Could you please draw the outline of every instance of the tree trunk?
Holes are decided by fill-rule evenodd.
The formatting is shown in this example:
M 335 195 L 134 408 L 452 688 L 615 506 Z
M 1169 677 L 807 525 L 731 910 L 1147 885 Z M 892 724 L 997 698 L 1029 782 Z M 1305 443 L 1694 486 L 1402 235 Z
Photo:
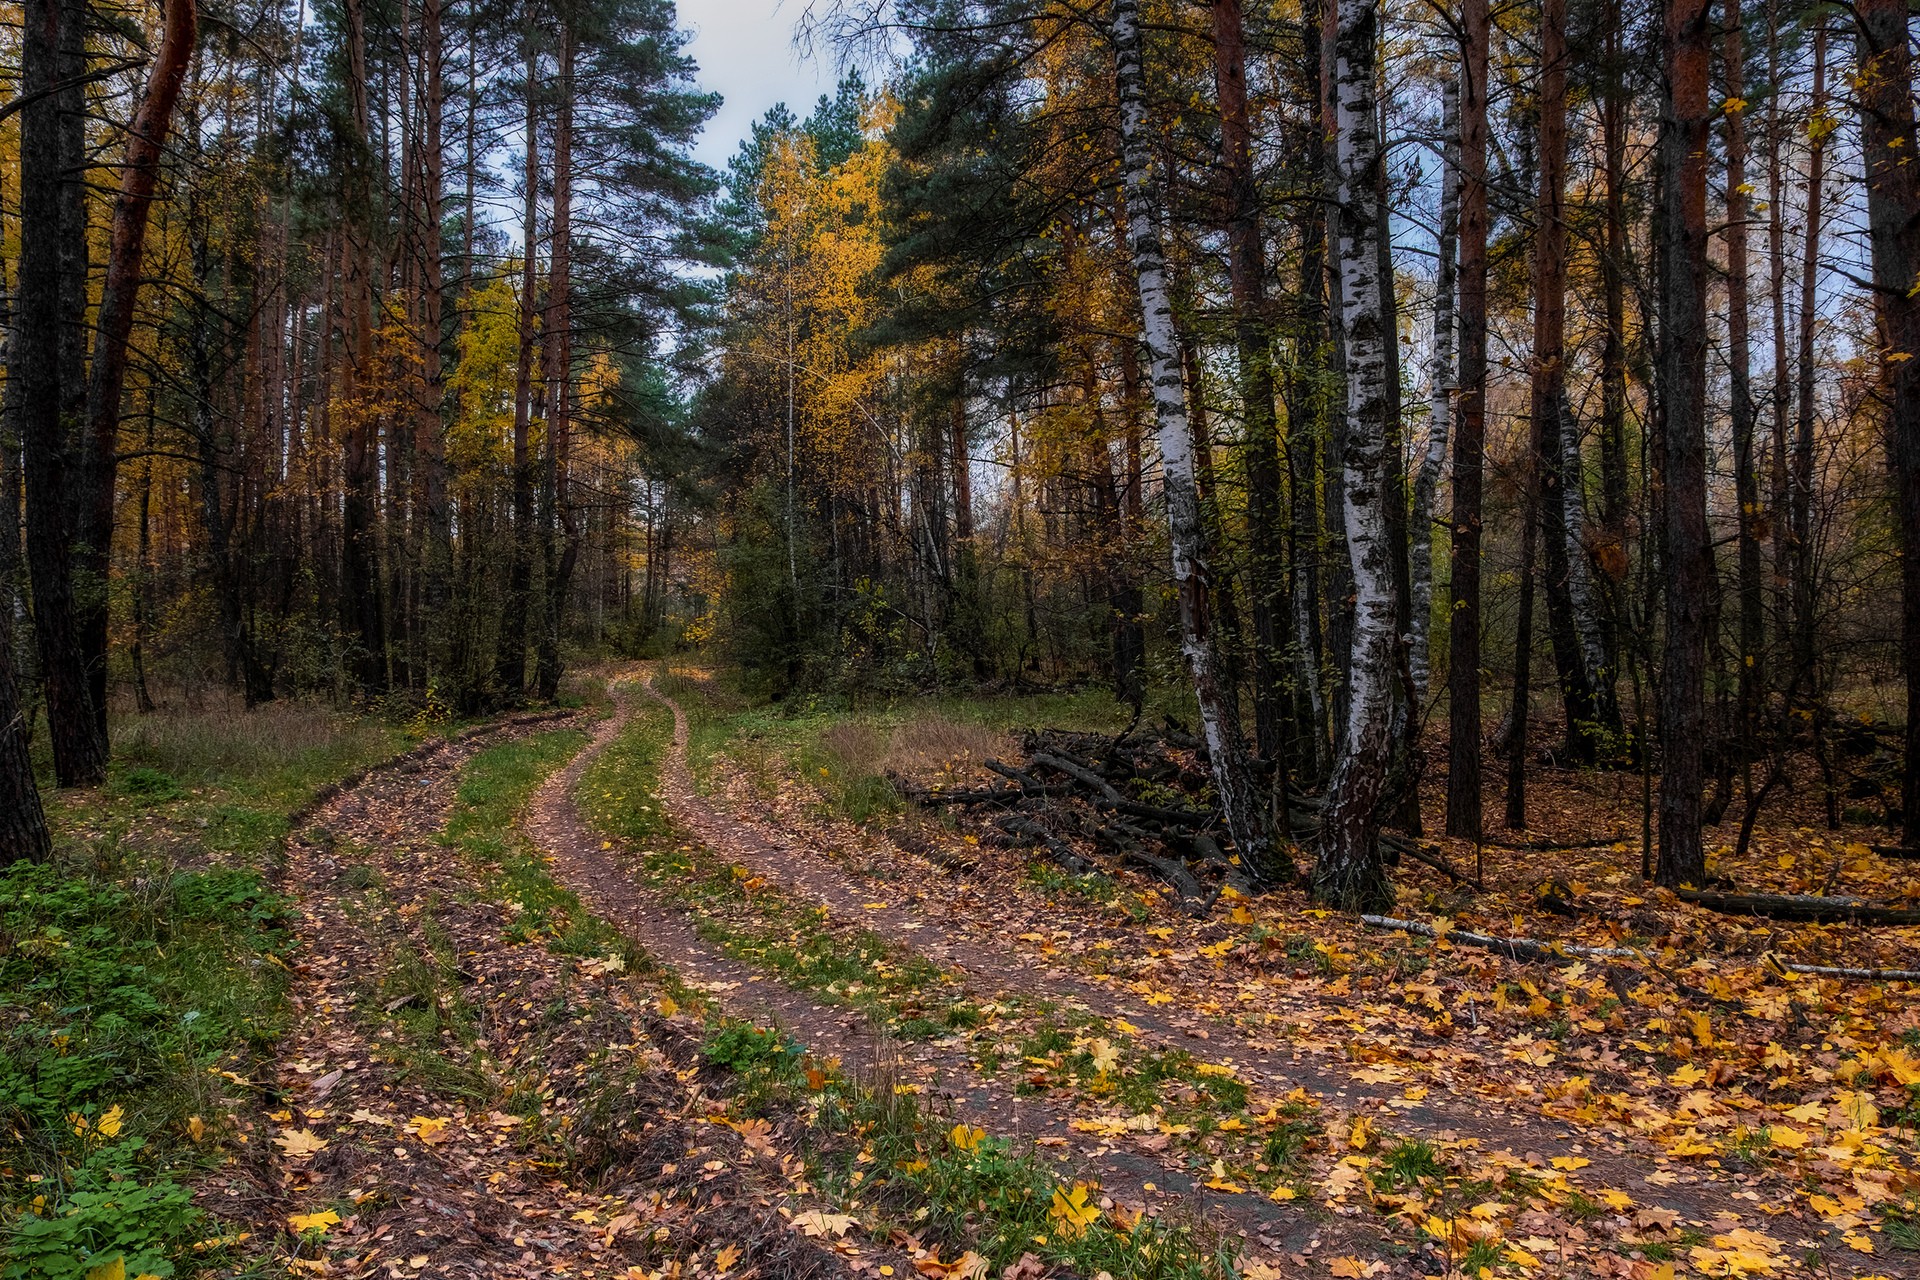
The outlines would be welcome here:
M 374 317 L 371 274 L 372 162 L 366 61 L 364 0 L 345 0 L 351 130 L 345 164 L 341 283 L 346 353 L 342 366 L 344 427 L 342 438 L 343 503 L 341 593 L 346 635 L 355 647 L 350 665 L 358 684 L 371 691 L 385 687 L 387 674 L 383 614 L 377 557 L 376 421 L 372 395 Z
M 526 684 L 526 620 L 531 607 L 531 561 L 534 532 L 534 487 L 530 455 L 534 357 L 536 346 L 539 163 L 537 93 L 537 56 L 530 27 L 523 35 L 526 85 L 523 190 L 523 253 L 518 344 L 515 374 L 512 462 L 512 514 L 507 589 L 496 660 L 496 680 L 502 696 L 511 702 L 520 699 Z
M 1567 153 L 1567 61 L 1565 0 L 1544 0 L 1541 15 L 1541 79 L 1537 152 L 1538 176 L 1532 278 L 1534 311 L 1531 391 L 1533 514 L 1541 545 L 1550 637 L 1564 710 L 1566 751 L 1572 763 L 1593 763 L 1609 726 L 1596 692 L 1596 675 L 1582 641 L 1574 603 L 1575 562 L 1587 553 L 1575 540 L 1581 503 L 1578 441 L 1571 422 L 1564 417 L 1567 223 L 1565 205 Z
M 1856 88 L 1861 110 L 1877 333 L 1899 540 L 1902 596 L 1902 657 L 1907 696 L 1903 786 L 1902 844 L 1920 849 L 1920 300 L 1914 293 L 1920 278 L 1920 178 L 1916 177 L 1914 85 L 1906 0 L 1861 0 L 1855 5 L 1857 50 Z
M 432 655 L 430 665 L 437 671 L 446 669 L 449 585 L 452 568 L 451 528 L 447 492 L 447 467 L 442 410 L 445 391 L 441 347 L 444 316 L 444 275 L 442 263 L 442 208 L 444 179 L 443 122 L 444 118 L 442 0 L 422 0 L 421 27 L 423 145 L 420 166 L 419 256 L 421 361 L 415 431 L 421 528 L 421 622 L 428 634 L 422 650 Z
M 1341 454 L 1346 538 L 1354 585 L 1354 621 L 1345 731 L 1323 811 L 1320 854 L 1314 874 L 1314 896 L 1341 909 L 1365 912 L 1390 904 L 1393 897 L 1378 843 L 1378 813 L 1392 747 L 1397 632 L 1389 495 L 1388 466 L 1398 468 L 1398 458 L 1388 458 L 1387 346 L 1394 336 L 1386 331 L 1380 238 L 1386 233 L 1378 187 L 1383 156 L 1377 111 L 1375 61 L 1379 22 L 1378 0 L 1346 0 L 1337 16 L 1333 51 L 1339 260 L 1347 390 L 1345 437 Z
M 1765 688 L 1764 596 L 1760 535 L 1765 516 L 1759 496 L 1754 450 L 1755 407 L 1751 392 L 1749 317 L 1748 195 L 1743 22 L 1740 0 L 1724 0 L 1723 51 L 1726 108 L 1723 114 L 1726 152 L 1726 243 L 1728 286 L 1729 411 L 1737 508 L 1738 694 L 1733 754 L 1749 762 L 1757 749 L 1761 706 Z
M 51 854 L 51 842 L 34 777 L 25 711 L 20 702 L 13 672 L 12 600 L 0 600 L 0 870 L 20 861 L 43 861 Z M 8 510 L 6 519 L 14 518 Z
M 1251 785 L 1240 727 L 1219 674 L 1220 663 L 1207 618 L 1207 552 L 1179 361 L 1179 337 L 1171 302 L 1160 230 L 1160 196 L 1154 184 L 1153 151 L 1137 0 L 1115 0 L 1111 22 L 1123 143 L 1123 187 L 1126 198 L 1129 247 L 1141 305 L 1169 525 L 1173 576 L 1179 604 L 1182 646 L 1193 682 L 1219 803 L 1245 869 L 1258 883 L 1279 884 L 1293 879 L 1293 867 L 1268 833 Z
M 546 508 L 542 523 L 544 570 L 543 626 L 537 655 L 536 690 L 543 702 L 555 700 L 562 671 L 560 644 L 566 599 L 579 550 L 580 536 L 568 493 L 571 446 L 571 314 L 570 295 L 571 169 L 574 96 L 575 37 L 571 26 L 563 21 L 553 144 L 553 191 L 551 267 L 543 325 L 544 373 L 548 402 Z M 562 538 L 556 553 L 556 526 Z
M 1706 617 L 1712 562 L 1706 515 L 1705 440 L 1706 272 L 1706 170 L 1709 126 L 1710 0 L 1667 0 L 1664 34 L 1666 78 L 1659 148 L 1662 185 L 1659 298 L 1664 417 L 1660 451 L 1666 579 L 1666 630 L 1661 688 L 1662 767 L 1657 878 L 1662 885 L 1700 884 L 1706 875 L 1701 827 L 1702 806 Z
M 1461 184 L 1460 125 L 1460 77 L 1456 74 L 1443 78 L 1441 127 L 1444 148 L 1433 325 L 1433 354 L 1431 368 L 1431 407 L 1427 446 L 1415 481 L 1412 518 L 1413 548 L 1410 566 L 1412 597 L 1410 613 L 1411 642 L 1409 660 L 1415 692 L 1424 697 L 1430 681 L 1430 639 L 1435 497 L 1449 442 L 1455 392 L 1455 315 Z
M 1221 159 L 1225 178 L 1230 300 L 1235 318 L 1235 338 L 1244 428 L 1249 540 L 1249 602 L 1253 632 L 1253 688 L 1256 749 L 1268 768 L 1285 775 L 1284 654 L 1285 641 L 1284 532 L 1270 327 L 1265 283 L 1266 267 L 1259 199 L 1252 164 L 1251 129 L 1247 95 L 1243 15 L 1240 0 L 1213 0 L 1214 70 L 1221 120 Z
M 1827 36 L 1824 16 L 1815 16 L 1812 35 L 1813 61 L 1802 268 L 1797 349 L 1797 411 L 1790 467 L 1789 538 L 1792 566 L 1793 683 L 1803 685 L 1816 708 L 1822 699 L 1816 642 L 1817 591 L 1814 576 L 1813 502 L 1816 381 L 1815 338 L 1819 314 L 1819 288 L 1824 186 L 1825 141 L 1832 128 L 1825 121 L 1825 64 Z
M 1452 480 L 1449 665 L 1449 772 L 1446 832 L 1451 836 L 1478 840 L 1482 834 L 1480 673 L 1482 485 L 1484 458 L 1487 323 L 1486 306 L 1488 213 L 1487 176 L 1487 114 L 1489 23 L 1487 0 L 1462 0 L 1464 43 L 1461 74 L 1460 157 L 1461 170 L 1459 271 L 1460 355 Z
M 142 98 L 131 125 L 112 217 L 108 255 L 98 311 L 87 394 L 84 501 L 77 550 L 79 570 L 97 587 L 81 597 L 77 619 L 80 644 L 89 669 L 100 735 L 106 738 L 105 705 L 109 610 L 107 589 L 115 510 L 120 412 L 134 312 L 142 276 L 147 225 L 166 138 L 194 48 L 197 16 L 194 0 L 166 0 L 161 37 Z
M 30 0 L 23 8 L 20 132 L 20 242 L 9 376 L 24 464 L 27 557 L 34 605 L 34 627 L 57 783 L 62 787 L 91 785 L 105 778 L 107 741 L 82 643 L 73 547 L 81 525 L 72 497 L 83 490 L 84 475 L 75 444 L 85 397 L 80 344 L 85 297 L 84 154 L 80 147 L 79 89 L 59 87 L 75 72 L 71 50 L 83 47 L 81 12 L 70 0 Z

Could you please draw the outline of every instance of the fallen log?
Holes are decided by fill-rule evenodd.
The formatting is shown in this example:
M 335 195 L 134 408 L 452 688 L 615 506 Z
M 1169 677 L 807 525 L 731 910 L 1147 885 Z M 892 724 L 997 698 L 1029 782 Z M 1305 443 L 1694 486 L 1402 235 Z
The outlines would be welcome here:
M 1720 913 L 1773 919 L 1828 923 L 1853 923 L 1865 925 L 1920 925 L 1920 910 L 1875 903 L 1856 898 L 1774 894 L 1748 894 L 1678 889 L 1675 894 L 1683 901 Z
M 1441 872 L 1457 883 L 1468 885 L 1481 892 L 1486 892 L 1482 882 L 1457 870 L 1442 856 L 1429 851 L 1418 842 L 1382 832 L 1379 838 L 1383 847 L 1411 858 Z M 1314 824 L 1310 831 L 1317 836 L 1318 824 Z
M 1920 860 L 1920 848 L 1914 848 L 1902 846 L 1875 845 L 1870 847 L 1874 854 L 1887 858 L 1901 860 Z
M 1628 838 L 1622 834 L 1574 841 L 1534 841 L 1514 843 L 1482 841 L 1484 848 L 1521 852 L 1563 852 L 1605 848 L 1624 841 Z
M 1006 834 L 1027 840 L 1031 844 L 1045 848 L 1055 862 L 1074 875 L 1103 874 L 1103 869 L 1088 859 L 1084 858 L 1058 837 L 1030 818 L 1015 816 L 1001 819 L 996 825 Z
M 1092 789 L 1103 799 L 1117 804 L 1124 801 L 1124 797 L 1104 778 L 1084 765 L 1052 752 L 1036 751 L 1031 754 L 1031 760 L 1035 765 L 1047 767 L 1074 779 Z

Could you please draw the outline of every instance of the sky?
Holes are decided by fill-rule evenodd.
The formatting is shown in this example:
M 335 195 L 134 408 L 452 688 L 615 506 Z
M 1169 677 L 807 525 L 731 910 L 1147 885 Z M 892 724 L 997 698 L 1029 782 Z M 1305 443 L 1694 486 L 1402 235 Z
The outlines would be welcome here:
M 803 59 L 793 46 L 793 28 L 807 0 L 678 0 L 679 22 L 695 34 L 689 50 L 699 65 L 699 85 L 722 94 L 725 100 L 695 148 L 696 158 L 721 170 L 757 118 L 783 100 L 798 116 L 805 117 L 820 94 L 829 91 L 837 78 L 830 57 Z

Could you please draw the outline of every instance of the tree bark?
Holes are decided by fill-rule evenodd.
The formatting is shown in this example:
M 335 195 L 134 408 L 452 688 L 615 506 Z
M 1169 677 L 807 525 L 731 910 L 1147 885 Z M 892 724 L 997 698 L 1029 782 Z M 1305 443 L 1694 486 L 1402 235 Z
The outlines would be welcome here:
M 512 463 L 512 514 L 507 589 L 495 667 L 501 695 L 511 702 L 521 698 L 526 684 L 526 630 L 531 601 L 531 560 L 534 531 L 534 487 L 530 455 L 534 360 L 537 347 L 537 276 L 539 165 L 537 91 L 537 59 L 530 25 L 523 34 L 525 87 L 523 198 L 523 253 L 518 344 L 515 375 Z
M 1487 166 L 1489 19 L 1487 0 L 1462 0 L 1464 43 L 1461 74 L 1460 159 L 1461 170 L 1459 271 L 1460 353 L 1452 480 L 1449 665 L 1449 770 L 1446 832 L 1451 836 L 1478 840 L 1482 833 L 1481 754 L 1481 534 L 1485 425 L 1487 315 L 1486 310 L 1488 217 Z
M 1249 527 L 1249 600 L 1253 632 L 1253 693 L 1257 751 L 1269 769 L 1285 773 L 1283 678 L 1287 604 L 1283 569 L 1285 552 L 1280 470 L 1262 222 L 1252 163 L 1251 128 L 1246 82 L 1244 22 L 1240 0 L 1214 0 L 1211 8 L 1215 53 L 1214 73 L 1221 120 L 1221 159 L 1225 179 L 1230 299 L 1233 310 L 1246 453 L 1247 515 Z
M 76 624 L 89 673 L 100 737 L 106 740 L 105 706 L 109 610 L 107 590 L 114 519 L 119 448 L 118 432 L 130 337 L 143 268 L 146 231 L 166 138 L 194 48 L 197 18 L 195 0 L 167 0 L 162 12 L 162 31 L 141 102 L 132 121 L 112 217 L 108 255 L 98 310 L 87 393 L 84 501 L 76 552 L 79 570 L 96 586 L 81 599 Z
M 20 702 L 13 671 L 12 601 L 9 592 L 0 599 L 0 870 L 20 861 L 43 861 L 51 854 L 51 841 L 35 782 L 25 712 Z M 4 516 L 11 521 L 13 514 L 9 509 Z
M 1220 665 L 1207 614 L 1207 550 L 1179 359 L 1179 336 L 1172 307 L 1160 229 L 1160 196 L 1155 184 L 1138 0 L 1116 0 L 1111 18 L 1123 149 L 1123 187 L 1127 209 L 1128 243 L 1141 306 L 1169 526 L 1173 577 L 1179 605 L 1182 647 L 1192 678 L 1219 803 L 1245 869 L 1256 882 L 1279 885 L 1294 878 L 1290 860 L 1271 838 L 1253 792 L 1240 728 L 1220 676 Z
M 81 342 L 85 297 L 84 158 L 77 88 L 60 88 L 75 73 L 73 50 L 83 47 L 81 9 L 69 0 L 28 0 L 22 9 L 20 223 L 16 305 L 9 354 L 9 383 L 24 463 L 27 558 L 34 605 L 34 626 L 57 785 L 89 786 L 105 778 L 107 742 L 81 640 L 74 546 L 80 527 L 72 496 L 83 491 L 84 473 L 76 442 L 85 399 Z
M 341 285 L 345 358 L 342 364 L 344 430 L 342 434 L 343 503 L 341 593 L 346 635 L 354 647 L 350 667 L 359 685 L 372 691 L 384 688 L 387 677 L 383 609 L 379 578 L 375 516 L 377 506 L 376 421 L 372 395 L 374 317 L 371 274 L 372 162 L 366 57 L 364 0 L 344 0 L 352 136 L 348 140 L 343 197 L 342 276 Z
M 556 699 L 562 670 L 560 643 L 566 601 L 581 541 L 568 492 L 571 455 L 571 303 L 570 294 L 571 176 L 574 99 L 575 34 L 568 20 L 563 19 L 552 156 L 553 190 L 549 284 L 543 323 L 543 370 L 548 406 L 546 477 L 544 481 L 542 635 L 537 649 L 536 690 L 543 702 Z
M 1386 393 L 1388 331 L 1380 238 L 1386 233 L 1378 191 L 1383 154 L 1376 94 L 1377 0 L 1346 0 L 1337 15 L 1333 53 L 1339 262 L 1347 392 L 1345 440 L 1341 454 L 1346 538 L 1354 585 L 1354 621 L 1345 731 L 1323 811 L 1320 854 L 1314 873 L 1314 896 L 1345 911 L 1373 910 L 1391 903 L 1392 891 L 1380 853 L 1377 815 L 1392 747 L 1397 631 L 1389 496 L 1388 466 L 1398 467 L 1398 459 L 1387 456 L 1389 398 Z
M 1764 596 L 1760 536 L 1765 517 L 1758 490 L 1758 474 L 1754 457 L 1755 406 L 1751 392 L 1749 317 L 1749 215 L 1742 0 L 1725 0 L 1723 23 L 1724 125 L 1726 156 L 1726 244 L 1728 284 L 1729 411 L 1738 512 L 1737 539 L 1738 651 L 1736 741 L 1729 746 L 1735 756 L 1751 761 L 1756 748 L 1765 682 Z
M 1861 111 L 1877 334 L 1899 541 L 1902 599 L 1902 655 L 1907 694 L 1903 794 L 1902 844 L 1920 849 L 1920 297 L 1920 179 L 1917 175 L 1913 66 L 1909 42 L 1909 9 L 1904 0 L 1859 0 L 1855 6 L 1857 51 L 1856 89 Z
M 1410 616 L 1411 642 L 1409 660 L 1415 693 L 1424 697 L 1430 680 L 1430 640 L 1435 497 L 1449 442 L 1456 386 L 1455 369 L 1455 296 L 1458 284 L 1457 261 L 1460 213 L 1460 77 L 1455 73 L 1442 81 L 1442 113 L 1443 161 L 1433 327 L 1433 356 L 1431 366 L 1431 405 L 1427 446 L 1414 485 L 1412 522 L 1414 544 L 1410 566 L 1412 596 Z
M 1666 579 L 1664 662 L 1660 689 L 1662 754 L 1657 879 L 1664 885 L 1700 884 L 1706 875 L 1701 827 L 1702 806 L 1706 619 L 1712 562 L 1706 515 L 1705 436 L 1706 270 L 1706 172 L 1709 125 L 1710 0 L 1668 0 L 1664 23 L 1665 98 L 1659 145 L 1662 185 L 1660 305 L 1664 414 L 1660 451 Z

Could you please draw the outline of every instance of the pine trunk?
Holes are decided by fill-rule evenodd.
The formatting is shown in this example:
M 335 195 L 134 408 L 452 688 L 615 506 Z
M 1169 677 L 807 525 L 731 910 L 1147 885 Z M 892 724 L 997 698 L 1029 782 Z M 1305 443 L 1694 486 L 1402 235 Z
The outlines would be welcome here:
M 1481 748 L 1481 534 L 1484 455 L 1487 328 L 1486 304 L 1488 217 L 1487 168 L 1489 21 L 1487 0 L 1464 0 L 1460 123 L 1459 366 L 1452 478 L 1449 665 L 1449 771 L 1446 834 L 1478 841 L 1482 833 Z
M 1709 126 L 1710 0 L 1668 0 L 1664 31 L 1666 81 L 1658 156 L 1661 169 L 1660 318 L 1663 409 L 1660 466 L 1664 485 L 1665 637 L 1660 689 L 1662 767 L 1657 878 L 1663 885 L 1701 884 L 1705 874 L 1702 817 L 1706 621 L 1712 563 L 1706 511 L 1705 387 L 1707 254 L 1706 177 Z
M 1909 9 L 1904 0 L 1862 0 L 1855 6 L 1858 45 L 1856 83 L 1861 110 L 1876 317 L 1901 563 L 1903 671 L 1907 692 L 1902 835 L 1907 848 L 1920 847 L 1920 300 L 1914 291 L 1920 280 L 1920 178 L 1917 174 L 1913 68 L 1908 29 Z

